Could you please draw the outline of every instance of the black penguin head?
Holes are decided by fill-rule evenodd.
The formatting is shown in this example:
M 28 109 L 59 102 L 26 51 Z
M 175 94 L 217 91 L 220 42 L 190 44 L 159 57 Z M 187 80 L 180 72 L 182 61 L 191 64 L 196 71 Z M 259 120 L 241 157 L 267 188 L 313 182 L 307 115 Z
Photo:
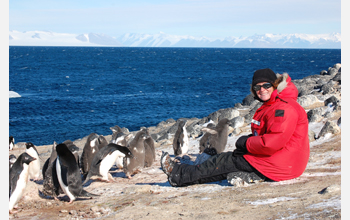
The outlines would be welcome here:
M 28 149 L 32 147 L 34 147 L 34 145 L 30 142 L 28 142 L 24 145 L 26 145 L 26 149 Z
M 56 146 L 57 155 L 58 154 L 59 156 L 63 156 L 67 154 L 69 152 L 71 153 L 69 149 L 66 144 L 62 143 Z
M 11 136 L 9 138 L 9 144 L 14 143 L 14 138 L 15 137 Z
M 19 158 L 19 161 L 20 159 L 22 163 L 24 163 L 28 164 L 33 161 L 37 159 L 33 157 L 26 153 L 22 153 Z

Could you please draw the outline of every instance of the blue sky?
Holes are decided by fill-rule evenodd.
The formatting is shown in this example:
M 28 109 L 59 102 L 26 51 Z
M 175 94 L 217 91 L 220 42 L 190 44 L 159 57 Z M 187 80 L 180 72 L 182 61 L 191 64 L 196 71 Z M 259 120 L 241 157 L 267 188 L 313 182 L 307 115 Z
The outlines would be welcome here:
M 102 0 L 98 1 L 84 0 L 63 0 L 59 1 L 47 0 L 9 0 L 9 29 L 21 31 L 51 31 L 61 33 L 73 33 L 77 34 L 88 33 L 103 33 L 115 37 L 128 33 L 140 33 L 155 34 L 161 32 L 177 35 L 189 35 L 198 37 L 203 36 L 217 38 L 222 38 L 230 36 L 248 36 L 267 33 L 278 34 L 290 34 L 295 33 L 316 34 L 341 33 L 341 0 L 239 0 L 219 0 L 215 1 L 199 0 L 168 0 L 136 1 Z

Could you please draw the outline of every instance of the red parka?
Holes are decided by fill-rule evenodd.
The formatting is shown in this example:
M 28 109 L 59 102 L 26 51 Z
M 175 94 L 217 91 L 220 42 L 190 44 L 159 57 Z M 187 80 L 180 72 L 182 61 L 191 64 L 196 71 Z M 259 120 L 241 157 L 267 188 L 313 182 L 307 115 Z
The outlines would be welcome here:
M 306 168 L 309 157 L 308 121 L 306 111 L 297 103 L 298 91 L 295 85 L 291 82 L 291 78 L 287 74 L 279 75 L 278 73 L 278 77 L 283 77 L 283 80 L 272 94 L 270 100 L 266 102 L 256 111 L 251 124 L 251 128 L 253 136 L 247 139 L 246 145 L 248 152 L 244 157 L 250 164 L 265 176 L 275 181 L 289 180 L 300 176 Z

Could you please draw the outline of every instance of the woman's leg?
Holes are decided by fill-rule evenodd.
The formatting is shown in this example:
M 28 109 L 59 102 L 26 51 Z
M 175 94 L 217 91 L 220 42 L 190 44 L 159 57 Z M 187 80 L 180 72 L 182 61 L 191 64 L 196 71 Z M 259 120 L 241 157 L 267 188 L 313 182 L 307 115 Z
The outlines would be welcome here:
M 197 165 L 180 164 L 174 163 L 172 169 L 168 175 L 168 179 L 172 186 L 186 186 L 196 184 L 219 181 L 227 178 L 228 173 L 239 171 L 253 172 L 256 171 L 242 156 L 238 157 L 234 157 L 231 152 L 223 152 L 223 153 L 215 155 L 211 157 L 207 160 L 201 164 Z

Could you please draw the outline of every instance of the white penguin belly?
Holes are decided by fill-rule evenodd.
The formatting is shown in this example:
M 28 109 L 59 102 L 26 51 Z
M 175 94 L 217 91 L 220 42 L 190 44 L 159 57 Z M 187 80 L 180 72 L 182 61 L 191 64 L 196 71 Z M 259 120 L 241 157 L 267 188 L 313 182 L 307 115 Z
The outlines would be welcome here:
M 117 157 L 116 161 L 115 162 L 116 165 L 119 169 L 123 168 L 123 160 L 124 156 L 120 156 L 122 157 Z
M 37 153 L 34 149 L 35 148 L 28 148 L 30 149 L 26 149 L 26 151 L 29 155 L 37 159 L 33 161 L 29 164 L 29 178 L 35 179 L 37 180 L 39 178 L 40 174 L 40 162 L 39 157 Z
M 116 161 L 118 156 L 119 155 L 121 154 L 120 151 L 116 150 L 111 154 L 108 154 L 101 162 L 99 169 L 99 171 L 103 178 L 103 180 L 108 180 L 108 173 L 110 169 Z
M 65 185 L 62 179 L 61 168 L 59 160 L 59 156 L 57 156 L 56 165 L 57 177 L 60 185 L 65 194 L 69 197 L 71 201 L 74 200 L 75 200 L 75 196 L 69 191 L 68 186 Z
M 183 141 L 184 143 L 182 147 L 182 154 L 186 154 L 188 152 L 189 146 L 189 141 L 187 132 L 186 128 L 182 129 L 184 130 L 183 133 L 184 136 Z
M 29 168 L 27 164 L 23 164 L 23 170 L 20 175 L 15 189 L 12 193 L 9 200 L 9 210 L 12 210 L 14 206 L 15 206 L 22 196 L 25 190 L 27 184 L 28 178 L 28 170 Z

